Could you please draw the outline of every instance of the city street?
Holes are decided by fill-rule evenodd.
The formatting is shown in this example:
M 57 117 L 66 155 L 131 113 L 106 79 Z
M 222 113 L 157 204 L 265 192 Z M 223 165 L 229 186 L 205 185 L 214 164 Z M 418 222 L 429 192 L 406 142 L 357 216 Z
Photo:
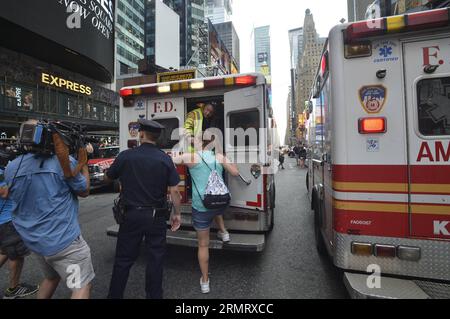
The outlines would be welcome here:
M 340 273 L 333 268 L 328 260 L 320 258 L 314 246 L 313 219 L 309 206 L 305 184 L 306 171 L 295 167 L 295 162 L 290 158 L 285 165 L 287 169 L 277 174 L 277 205 L 274 230 L 267 238 L 266 249 L 261 253 L 248 253 L 224 251 L 212 251 L 210 258 L 211 290 L 210 295 L 201 295 L 199 285 L 200 273 L 197 262 L 196 249 L 190 248 L 169 246 L 165 269 L 164 282 L 165 298 L 175 299 L 218 298 L 235 299 L 254 298 L 258 299 L 275 298 L 348 298 Z M 93 283 L 92 298 L 106 298 L 114 257 L 115 239 L 106 235 L 106 228 L 114 223 L 111 208 L 115 194 L 99 190 L 86 199 L 81 200 L 80 220 L 84 237 L 91 248 L 96 277 Z M 145 257 L 141 255 L 131 272 L 125 296 L 129 298 L 143 299 L 145 295 L 144 289 Z M 37 283 L 43 278 L 33 255 L 26 260 L 22 280 L 29 283 Z M 2 290 L 7 287 L 8 270 L 4 266 L 0 271 L 0 286 Z M 59 287 L 54 298 L 70 298 L 70 292 L 64 287 Z

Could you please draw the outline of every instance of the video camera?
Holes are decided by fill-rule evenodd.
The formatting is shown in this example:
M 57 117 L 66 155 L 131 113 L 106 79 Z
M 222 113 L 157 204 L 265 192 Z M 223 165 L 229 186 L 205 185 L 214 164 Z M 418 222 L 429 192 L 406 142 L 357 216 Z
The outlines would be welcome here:
M 64 121 L 37 121 L 31 120 L 22 124 L 20 130 L 20 137 L 17 143 L 19 150 L 15 155 L 32 153 L 44 159 L 51 156 L 56 155 L 63 171 L 65 178 L 70 178 L 76 176 L 81 170 L 83 166 L 87 164 L 87 154 L 86 147 L 87 143 L 98 143 L 98 140 L 87 136 L 86 131 L 84 126 L 70 122 Z M 73 170 L 71 166 L 70 155 L 79 160 L 77 165 Z
M 55 154 L 55 134 L 58 135 L 67 147 L 70 155 L 74 155 L 77 154 L 78 150 L 85 147 L 87 143 L 98 143 L 96 139 L 88 137 L 86 134 L 85 128 L 81 125 L 69 122 L 59 121 L 40 121 L 36 122 L 26 122 L 21 126 L 19 144 L 21 148 L 24 152 L 31 152 L 49 156 Z

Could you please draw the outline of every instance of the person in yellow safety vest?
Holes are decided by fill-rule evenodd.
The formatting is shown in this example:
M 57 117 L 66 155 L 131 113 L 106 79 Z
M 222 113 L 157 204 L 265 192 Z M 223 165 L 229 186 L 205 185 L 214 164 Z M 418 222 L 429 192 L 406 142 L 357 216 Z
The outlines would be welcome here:
M 194 137 L 198 137 L 201 141 L 203 132 L 210 128 L 210 121 L 214 114 L 215 110 L 215 106 L 211 103 L 207 103 L 192 111 L 188 114 L 184 125 L 185 133 L 189 147 L 188 148 L 189 152 L 192 153 L 194 152 L 194 147 L 192 147 L 194 141 Z
M 192 145 L 194 144 L 194 140 L 203 141 L 203 132 L 210 128 L 210 122 L 215 112 L 215 104 L 211 103 L 207 103 L 190 112 L 187 116 L 187 118 L 184 124 L 185 134 L 187 138 L 188 144 L 188 153 L 195 153 L 195 149 Z M 231 241 L 230 235 L 225 227 L 223 217 L 222 215 L 218 215 L 214 217 L 215 224 L 220 228 L 217 234 L 217 237 L 224 242 L 227 243 Z

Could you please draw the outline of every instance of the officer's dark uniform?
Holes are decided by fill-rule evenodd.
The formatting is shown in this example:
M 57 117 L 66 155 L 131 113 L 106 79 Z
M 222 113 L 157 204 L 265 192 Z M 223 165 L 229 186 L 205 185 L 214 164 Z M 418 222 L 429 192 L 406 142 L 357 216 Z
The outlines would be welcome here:
M 129 275 L 129 271 L 139 254 L 141 243 L 145 237 L 145 248 L 147 255 L 146 282 L 146 298 L 161 299 L 163 294 L 162 288 L 163 266 L 163 260 L 166 248 L 166 234 L 167 226 L 165 218 L 158 216 L 153 217 L 154 207 L 160 207 L 166 201 L 167 189 L 179 184 L 180 180 L 171 158 L 151 143 L 145 143 L 135 149 L 124 151 L 116 158 L 106 175 L 111 179 L 120 179 L 122 187 L 122 198 L 127 210 L 126 217 L 120 227 L 117 241 L 115 261 L 108 298 L 117 299 L 122 298 Z M 164 128 L 157 122 L 139 119 L 140 130 L 159 132 Z

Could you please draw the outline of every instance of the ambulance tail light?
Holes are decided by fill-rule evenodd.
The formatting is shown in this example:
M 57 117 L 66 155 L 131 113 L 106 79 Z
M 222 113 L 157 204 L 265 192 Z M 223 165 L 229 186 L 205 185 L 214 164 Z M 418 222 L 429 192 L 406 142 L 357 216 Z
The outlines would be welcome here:
M 413 261 L 419 261 L 421 258 L 421 249 L 418 247 L 403 246 L 399 246 L 397 249 L 397 254 L 398 258 L 402 260 Z
M 235 78 L 235 85 L 240 86 L 247 86 L 256 85 L 256 76 L 246 75 L 248 76 L 240 76 Z
M 351 247 L 351 252 L 353 255 L 364 256 L 372 256 L 373 252 L 373 245 L 369 243 L 364 243 L 352 242 Z
M 123 98 L 125 98 L 133 95 L 133 90 L 131 89 L 121 89 L 120 92 L 120 96 Z
M 386 118 L 382 117 L 377 117 L 379 118 L 365 118 L 359 119 L 358 127 L 360 135 L 361 134 L 377 134 L 386 133 L 387 131 L 387 122 Z
M 391 245 L 388 245 L 376 244 L 374 248 L 374 254 L 376 257 L 395 258 L 396 256 L 396 247 Z

